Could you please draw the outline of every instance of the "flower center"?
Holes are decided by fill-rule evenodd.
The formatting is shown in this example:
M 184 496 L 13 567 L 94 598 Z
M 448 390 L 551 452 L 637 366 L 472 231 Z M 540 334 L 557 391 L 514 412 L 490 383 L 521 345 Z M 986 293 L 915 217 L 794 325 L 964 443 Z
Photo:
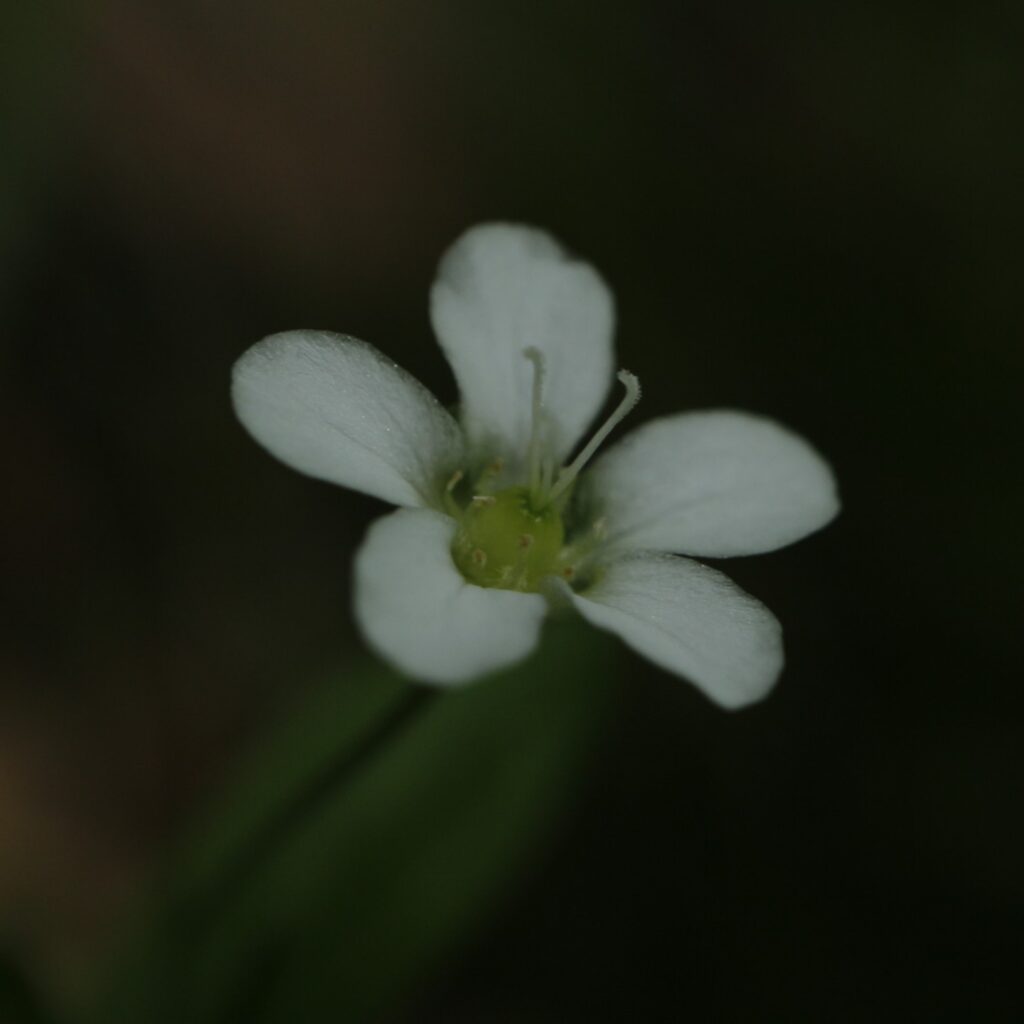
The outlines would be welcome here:
M 624 370 L 617 375 L 627 391 L 615 410 L 573 460 L 556 473 L 554 462 L 546 452 L 543 398 L 545 368 L 543 354 L 533 347 L 523 353 L 534 366 L 531 431 L 526 460 L 526 485 L 493 489 L 502 470 L 501 459 L 491 464 L 476 483 L 469 500 L 455 496 L 466 485 L 460 470 L 448 482 L 445 499 L 449 510 L 459 523 L 452 547 L 453 560 L 465 578 L 476 585 L 531 592 L 540 590 L 544 578 L 557 574 L 572 581 L 579 566 L 600 543 L 603 535 L 603 519 L 575 531 L 576 537 L 567 547 L 563 514 L 579 473 L 611 432 L 638 402 L 640 390 L 636 377 Z
M 564 541 L 564 529 L 560 513 L 550 504 L 540 509 L 535 508 L 528 487 L 511 487 L 493 495 L 476 497 L 463 513 L 453 546 L 453 557 L 462 574 L 471 582 L 481 586 L 526 591 L 537 591 L 543 579 L 559 571 L 559 561 Z

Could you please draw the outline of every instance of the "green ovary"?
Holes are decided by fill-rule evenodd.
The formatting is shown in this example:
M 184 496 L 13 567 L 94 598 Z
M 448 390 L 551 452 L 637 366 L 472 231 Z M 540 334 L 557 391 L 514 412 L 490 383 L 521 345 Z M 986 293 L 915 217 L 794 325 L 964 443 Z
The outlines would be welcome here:
M 559 513 L 551 506 L 536 510 L 531 504 L 529 488 L 513 487 L 483 499 L 476 499 L 462 513 L 452 549 L 454 561 L 467 580 L 480 586 L 522 591 L 537 591 L 544 578 L 561 571 L 560 558 L 564 541 L 564 527 Z

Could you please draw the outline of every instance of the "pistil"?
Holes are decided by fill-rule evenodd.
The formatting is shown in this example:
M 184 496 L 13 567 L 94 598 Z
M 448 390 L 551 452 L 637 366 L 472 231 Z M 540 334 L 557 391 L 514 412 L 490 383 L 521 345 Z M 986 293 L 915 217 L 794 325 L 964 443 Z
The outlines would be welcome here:
M 531 413 L 531 429 L 527 455 L 528 477 L 528 485 L 531 497 L 535 503 L 539 503 L 542 479 L 541 455 L 544 375 L 545 367 L 543 354 L 535 347 L 530 346 L 522 353 L 533 364 L 533 379 Z
M 554 502 L 570 488 L 580 472 L 593 456 L 614 428 L 623 420 L 639 401 L 641 392 L 639 381 L 636 376 L 626 370 L 620 370 L 616 377 L 625 387 L 626 393 L 617 407 L 574 460 L 560 471 L 554 485 L 547 494 L 547 504 Z

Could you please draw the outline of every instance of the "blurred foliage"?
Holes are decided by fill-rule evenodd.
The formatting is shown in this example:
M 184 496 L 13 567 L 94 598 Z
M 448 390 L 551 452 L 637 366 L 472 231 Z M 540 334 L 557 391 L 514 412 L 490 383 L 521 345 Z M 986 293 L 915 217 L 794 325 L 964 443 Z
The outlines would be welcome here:
M 510 892 L 542 840 L 564 814 L 609 706 L 608 640 L 574 623 L 551 627 L 541 652 L 527 663 L 462 691 L 413 690 L 392 673 L 377 666 L 330 681 L 280 732 L 251 754 L 247 769 L 225 791 L 183 852 L 168 885 L 167 902 L 129 954 L 131 966 L 118 980 L 90 1021 L 207 1024 L 375 1019 L 404 1000 Z M 317 784 L 326 769 L 333 781 L 296 815 L 288 810 L 293 795 Z
M 0 37 L 3 41 L 0 62 L 0 305 L 4 301 L 16 268 L 14 257 L 19 245 L 35 240 L 29 232 L 33 210 L 45 201 L 51 173 L 67 151 L 67 112 L 63 101 L 70 71 L 73 36 L 66 5 L 44 1 L 36 4 L 0 4 Z

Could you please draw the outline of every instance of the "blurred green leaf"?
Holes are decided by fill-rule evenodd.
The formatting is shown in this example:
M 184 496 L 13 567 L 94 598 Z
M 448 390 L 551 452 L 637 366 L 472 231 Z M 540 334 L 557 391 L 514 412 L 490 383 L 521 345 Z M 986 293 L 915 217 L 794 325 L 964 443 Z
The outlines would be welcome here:
M 610 704 L 609 639 L 576 623 L 561 623 L 549 628 L 543 651 L 527 664 L 465 689 L 445 692 L 413 688 L 381 667 L 333 683 L 261 750 L 231 787 L 177 866 L 166 906 L 154 919 L 93 1018 L 96 1022 L 238 1022 L 374 1020 L 396 1005 L 464 940 L 503 896 L 564 809 Z M 317 800 L 295 803 L 293 794 L 316 789 L 325 772 L 345 777 Z M 423 696 L 415 709 L 408 703 L 415 693 Z

